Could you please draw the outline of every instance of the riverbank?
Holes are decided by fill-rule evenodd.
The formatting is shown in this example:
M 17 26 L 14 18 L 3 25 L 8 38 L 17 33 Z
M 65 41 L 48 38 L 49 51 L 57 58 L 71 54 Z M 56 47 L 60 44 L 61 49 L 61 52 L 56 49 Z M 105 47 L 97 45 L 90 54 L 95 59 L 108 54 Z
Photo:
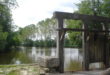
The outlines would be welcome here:
M 43 71 L 37 64 L 36 64 L 24 64 L 20 65 L 0 65 L 0 75 L 39 75 L 44 72 Z
M 59 74 L 61 73 L 45 73 L 43 68 L 39 67 L 39 65 L 37 64 L 22 64 L 18 65 L 0 65 L 0 75 L 103 75 L 101 74 L 105 71 L 104 70 L 100 70 L 88 71 L 82 71 L 70 72 Z

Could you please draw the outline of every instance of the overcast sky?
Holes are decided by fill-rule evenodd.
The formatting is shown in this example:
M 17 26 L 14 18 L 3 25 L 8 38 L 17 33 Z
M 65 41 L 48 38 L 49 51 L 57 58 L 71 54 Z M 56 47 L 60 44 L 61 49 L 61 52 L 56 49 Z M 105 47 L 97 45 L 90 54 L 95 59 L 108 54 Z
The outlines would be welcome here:
M 80 0 L 17 0 L 19 7 L 16 7 L 18 8 L 12 10 L 13 17 L 14 23 L 14 24 L 18 26 L 23 27 L 30 24 L 37 24 L 39 20 L 40 21 L 46 19 L 44 18 L 48 18 L 52 17 L 54 11 L 59 11 L 68 12 L 72 12 L 78 8 L 75 7 L 75 3 L 76 4 L 80 2 Z

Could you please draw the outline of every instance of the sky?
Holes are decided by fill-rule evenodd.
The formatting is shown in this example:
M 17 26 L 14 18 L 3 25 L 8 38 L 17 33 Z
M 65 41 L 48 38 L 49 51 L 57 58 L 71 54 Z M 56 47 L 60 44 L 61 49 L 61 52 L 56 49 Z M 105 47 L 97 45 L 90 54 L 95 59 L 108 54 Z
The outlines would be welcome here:
M 12 10 L 12 15 L 15 26 L 16 25 L 20 27 L 23 27 L 30 24 L 37 24 L 38 22 L 47 18 L 51 18 L 53 14 L 53 12 L 57 11 L 68 12 L 72 13 L 73 11 L 77 10 L 77 7 L 74 5 L 80 2 L 80 0 L 17 0 L 19 6 L 15 9 Z

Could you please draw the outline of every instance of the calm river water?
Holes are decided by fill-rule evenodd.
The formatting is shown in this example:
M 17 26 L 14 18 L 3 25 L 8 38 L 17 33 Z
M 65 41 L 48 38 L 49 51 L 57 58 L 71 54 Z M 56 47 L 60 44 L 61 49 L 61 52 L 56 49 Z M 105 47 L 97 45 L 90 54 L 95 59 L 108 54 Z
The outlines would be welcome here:
M 0 56 L 0 64 L 21 64 L 36 63 L 37 62 L 37 58 L 41 56 L 56 56 L 56 48 L 44 48 L 30 47 L 21 47 L 17 49 L 12 51 L 13 52 L 7 53 L 1 53 Z M 76 69 L 77 69 L 81 68 L 82 56 L 79 51 L 79 49 L 75 48 L 64 48 L 65 54 L 65 63 L 64 61 L 65 65 L 65 70 L 70 70 L 75 69 L 72 67 L 76 67 Z

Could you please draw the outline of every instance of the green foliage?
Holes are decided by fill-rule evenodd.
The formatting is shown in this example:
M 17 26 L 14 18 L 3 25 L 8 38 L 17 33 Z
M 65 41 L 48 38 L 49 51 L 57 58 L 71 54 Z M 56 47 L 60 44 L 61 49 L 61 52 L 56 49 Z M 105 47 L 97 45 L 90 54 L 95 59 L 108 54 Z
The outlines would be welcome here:
M 82 44 L 81 41 L 82 43 L 81 39 L 82 41 L 81 36 L 81 32 L 78 32 L 68 31 L 68 35 L 69 45 L 71 45 L 71 47 L 81 47 Z M 68 28 L 78 28 L 78 29 L 82 28 L 81 24 L 82 26 L 82 22 L 80 21 L 72 20 L 68 20 L 66 21 L 67 27 Z
M 14 32 L 10 33 L 10 35 L 8 37 L 8 42 L 11 44 L 8 46 L 18 46 L 22 43 L 22 39 L 20 34 L 19 36 L 19 32 Z
M 110 11 L 110 0 L 103 0 L 103 2 L 101 6 L 102 14 L 102 16 L 110 17 L 110 13 L 109 15 Z
M 21 44 L 22 43 L 22 39 L 20 35 L 14 35 L 12 39 L 13 45 L 15 45 L 16 46 Z
M 6 32 L 0 32 L 0 47 L 1 45 L 0 49 L 2 52 L 5 48 L 5 46 L 7 43 L 6 38 L 7 40 L 8 33 Z
M 8 42 L 11 44 L 8 46 L 18 46 L 23 44 L 25 46 L 33 46 L 33 41 L 31 40 L 34 36 L 34 35 L 37 31 L 37 29 L 35 25 L 34 24 L 30 24 L 32 25 L 29 25 L 23 28 L 20 28 L 18 31 L 10 33 L 10 35 L 8 37 Z
M 37 27 L 33 24 L 27 26 L 23 28 L 20 28 L 19 31 L 19 36 L 20 34 L 23 40 L 24 40 L 34 37 L 34 35 L 37 31 Z
M 1 35 L 0 40 L 4 40 L 4 42 L 7 38 L 8 34 L 8 32 L 0 32 L 0 37 Z
M 102 1 L 100 0 L 82 0 L 81 3 L 77 4 L 78 8 L 78 12 L 82 14 L 96 15 L 101 15 L 102 14 L 102 10 L 103 0 Z
M 20 75 L 20 71 L 18 70 L 13 70 L 6 75 Z
M 0 0 L 0 51 L 4 51 L 6 49 L 7 50 L 7 48 L 10 48 L 8 47 L 10 43 L 8 42 L 8 38 L 9 38 L 11 32 L 12 33 L 11 26 L 12 26 L 12 18 L 11 17 L 13 16 L 11 15 L 11 7 L 14 7 L 14 5 L 16 5 L 15 1 L 16 2 L 16 0 Z M 12 4 L 12 3 L 14 3 Z M 13 5 L 13 4 L 15 4 Z
M 95 12 L 96 14 L 96 15 L 109 17 L 110 16 L 109 12 L 110 14 L 110 1 L 108 0 L 82 0 L 81 3 L 77 4 L 78 8 L 78 11 L 76 12 L 83 14 L 87 14 L 94 15 Z
M 51 18 L 50 19 L 48 18 L 46 19 L 41 21 L 37 24 L 38 28 L 38 33 L 40 36 L 42 40 L 44 37 L 45 41 L 46 39 L 55 37 L 56 33 L 54 32 L 57 30 L 55 30 L 57 26 L 56 27 L 56 23 L 55 19 Z
M 108 0 L 82 0 L 81 3 L 77 4 L 78 10 L 74 12 L 77 13 L 84 14 L 93 15 L 104 16 L 109 17 L 110 16 L 109 12 L 110 14 L 110 1 Z M 81 43 L 82 45 L 81 40 L 82 40 L 81 37 L 81 33 L 79 32 L 68 32 L 68 39 L 69 39 L 71 44 L 74 45 L 78 45 L 78 47 L 81 47 Z M 67 28 L 82 28 L 81 24 L 82 26 L 82 22 L 81 21 L 71 20 L 67 20 L 66 22 Z M 88 22 L 89 24 L 88 28 L 91 29 L 101 29 L 103 28 L 99 25 L 103 25 L 102 24 L 95 21 L 90 21 L 92 22 Z
M 56 43 L 55 40 L 49 39 L 47 40 L 38 40 L 34 41 L 34 46 L 39 47 L 56 47 Z
M 78 8 L 78 13 L 85 14 L 93 14 L 93 11 L 91 5 L 91 1 L 89 0 L 82 0 L 81 3 L 77 4 Z
M 26 46 L 30 47 L 34 46 L 34 41 L 30 39 L 26 39 L 23 44 L 23 46 Z

